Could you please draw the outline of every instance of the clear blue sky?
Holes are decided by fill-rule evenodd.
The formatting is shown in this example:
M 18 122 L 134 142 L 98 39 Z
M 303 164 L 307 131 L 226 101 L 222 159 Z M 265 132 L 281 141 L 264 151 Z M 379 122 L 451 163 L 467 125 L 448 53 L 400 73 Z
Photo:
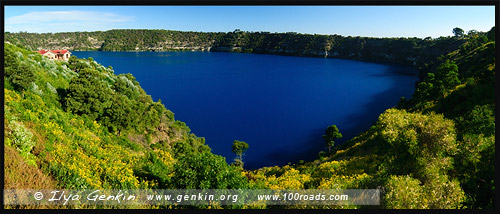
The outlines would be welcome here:
M 346 36 L 397 37 L 435 37 L 452 35 L 453 27 L 459 27 L 466 31 L 474 29 L 480 31 L 487 31 L 495 25 L 495 6 L 5 6 L 5 31 L 16 32 L 22 31 L 43 33 L 50 32 L 99 31 L 114 29 L 162 29 L 186 31 L 221 32 L 227 32 L 239 29 L 246 31 L 291 32 L 315 34 L 336 34 Z

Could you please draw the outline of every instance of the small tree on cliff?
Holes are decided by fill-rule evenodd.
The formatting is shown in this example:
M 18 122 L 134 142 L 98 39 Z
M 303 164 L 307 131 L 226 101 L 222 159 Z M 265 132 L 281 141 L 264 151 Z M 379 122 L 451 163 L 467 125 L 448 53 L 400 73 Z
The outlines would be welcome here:
M 329 153 L 330 152 L 332 147 L 336 146 L 335 145 L 335 141 L 334 140 L 338 138 L 342 138 L 342 134 L 339 131 L 336 125 L 330 125 L 325 131 L 325 135 L 323 135 L 323 139 L 325 140 L 325 143 L 328 148 Z

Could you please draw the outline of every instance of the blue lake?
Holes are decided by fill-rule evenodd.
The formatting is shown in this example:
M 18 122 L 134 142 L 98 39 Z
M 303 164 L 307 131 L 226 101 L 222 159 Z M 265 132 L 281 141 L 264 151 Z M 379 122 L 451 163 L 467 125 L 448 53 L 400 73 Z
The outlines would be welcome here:
M 231 151 L 232 141 L 238 140 L 247 142 L 250 146 L 243 157 L 245 168 L 250 169 L 266 166 L 281 165 L 302 160 L 313 160 L 321 150 L 325 150 L 322 136 L 326 127 L 335 123 L 344 137 L 337 141 L 341 143 L 368 129 L 384 110 L 396 105 L 402 96 L 410 98 L 414 90 L 414 84 L 417 79 L 416 70 L 406 67 L 349 60 L 268 55 L 208 52 L 118 52 L 74 51 L 73 54 L 80 58 L 92 58 L 105 66 L 112 66 L 117 74 L 132 73 L 140 83 L 142 88 L 156 101 L 160 98 L 167 108 L 174 112 L 176 119 L 185 122 L 196 135 L 205 138 L 213 153 L 225 156 L 228 162 L 232 162 L 235 156 Z

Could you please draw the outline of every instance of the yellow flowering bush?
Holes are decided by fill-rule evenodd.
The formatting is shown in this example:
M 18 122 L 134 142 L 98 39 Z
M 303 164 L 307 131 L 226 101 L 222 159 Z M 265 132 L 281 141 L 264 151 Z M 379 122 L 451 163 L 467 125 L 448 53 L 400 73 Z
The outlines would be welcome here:
M 359 156 L 348 159 L 337 161 L 332 161 L 323 163 L 319 165 L 317 169 L 312 175 L 314 182 L 318 189 L 353 188 L 364 188 L 363 185 L 370 180 L 373 176 L 367 173 L 376 169 L 376 155 L 369 155 L 367 156 Z
M 125 156 L 129 153 L 119 146 L 112 145 L 100 146 L 99 138 L 95 136 L 90 136 L 84 132 L 82 140 L 75 142 L 71 142 L 67 145 L 60 143 L 55 144 L 55 148 L 52 153 L 54 157 L 54 163 L 57 167 L 57 171 L 60 177 L 71 177 L 67 182 L 69 187 L 86 188 L 131 188 L 138 188 L 140 182 L 134 175 L 131 165 L 123 162 L 120 158 Z
M 53 121 L 49 120 L 42 123 L 42 127 L 53 148 L 50 152 L 52 159 L 50 167 L 55 175 L 66 187 L 87 189 L 88 188 L 105 188 L 130 189 L 142 187 L 146 188 L 155 185 L 155 182 L 139 181 L 132 169 L 134 165 L 140 160 L 140 155 L 132 152 L 118 145 L 103 141 L 102 137 L 106 137 L 101 131 L 100 125 L 94 121 L 86 125 L 82 119 L 75 117 L 68 120 L 68 126 L 64 131 L 62 127 Z M 162 156 L 166 162 L 174 160 L 169 154 L 165 152 Z M 90 126 L 94 131 L 89 130 Z
M 277 177 L 273 174 L 266 178 L 265 182 L 266 188 L 273 189 L 304 189 L 304 183 L 309 182 L 311 179 L 310 175 L 306 174 L 302 174 L 297 170 L 289 166 L 285 166 L 282 168 L 286 171 L 283 174 Z
M 14 91 L 7 89 L 4 88 L 4 98 L 5 104 L 7 104 L 11 102 L 19 102 L 21 100 L 21 96 L 17 93 Z
M 323 178 L 320 182 L 319 186 L 316 188 L 321 189 L 354 189 L 363 188 L 361 185 L 368 180 L 372 178 L 373 177 L 365 173 L 361 173 L 363 174 L 345 175 L 334 175 L 331 177 L 327 178 Z

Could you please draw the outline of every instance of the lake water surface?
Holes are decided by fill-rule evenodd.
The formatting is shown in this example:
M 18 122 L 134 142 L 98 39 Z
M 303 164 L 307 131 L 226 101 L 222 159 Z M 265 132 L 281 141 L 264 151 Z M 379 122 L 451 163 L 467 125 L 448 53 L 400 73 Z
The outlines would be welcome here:
M 318 152 L 325 149 L 322 136 L 326 127 L 335 123 L 344 137 L 338 141 L 343 142 L 368 129 L 384 110 L 397 104 L 401 97 L 411 98 L 417 78 L 415 70 L 405 67 L 348 60 L 249 54 L 206 52 L 118 52 L 74 51 L 73 54 L 80 58 L 92 58 L 105 66 L 112 66 L 116 74 L 127 73 L 133 74 L 146 92 L 156 101 L 160 98 L 167 108 L 174 112 L 176 119 L 185 122 L 196 135 L 205 138 L 213 153 L 225 156 L 228 163 L 232 162 L 235 156 L 231 151 L 231 145 L 234 140 L 246 141 L 250 146 L 243 158 L 247 170 L 265 166 L 282 165 L 300 160 L 314 160 L 317 156 Z

